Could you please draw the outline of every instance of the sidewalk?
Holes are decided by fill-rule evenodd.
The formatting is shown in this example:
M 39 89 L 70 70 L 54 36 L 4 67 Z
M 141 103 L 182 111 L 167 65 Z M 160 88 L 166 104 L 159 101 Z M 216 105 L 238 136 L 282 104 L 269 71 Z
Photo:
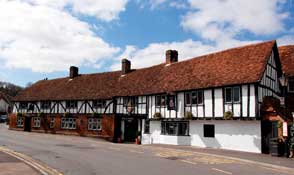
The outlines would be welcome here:
M 180 150 L 187 151 L 210 154 L 223 156 L 247 160 L 256 162 L 269 164 L 286 167 L 290 168 L 294 168 L 294 158 L 278 157 L 274 157 L 270 155 L 265 154 L 261 154 L 244 152 L 227 150 L 222 149 L 206 148 L 202 148 L 187 146 L 183 146 L 163 145 L 159 145 L 155 144 L 151 146 L 154 146 L 162 148 L 167 148 Z
M 28 165 L 18 159 L 0 151 L 0 175 L 40 175 L 40 173 Z

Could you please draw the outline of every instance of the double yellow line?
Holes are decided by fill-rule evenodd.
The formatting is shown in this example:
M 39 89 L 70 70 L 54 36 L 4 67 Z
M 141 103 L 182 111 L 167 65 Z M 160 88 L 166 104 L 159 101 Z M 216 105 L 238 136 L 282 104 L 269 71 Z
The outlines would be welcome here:
M 43 165 L 30 157 L 20 153 L 14 151 L 7 148 L 1 147 L 0 145 L 0 151 L 12 156 L 20 160 L 30 166 L 37 170 L 43 175 L 63 175 L 63 174 L 59 172 L 55 169 L 52 168 L 45 165 Z

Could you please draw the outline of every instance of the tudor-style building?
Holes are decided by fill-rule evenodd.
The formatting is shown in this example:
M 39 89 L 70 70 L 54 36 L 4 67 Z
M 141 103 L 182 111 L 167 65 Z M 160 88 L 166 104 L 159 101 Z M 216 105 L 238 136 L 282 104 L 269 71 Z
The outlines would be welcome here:
M 178 62 L 178 52 L 173 50 L 166 51 L 166 63 L 142 69 L 131 69 L 130 60 L 122 59 L 122 71 L 91 74 L 79 74 L 77 67 L 71 67 L 69 77 L 50 80 L 44 80 L 37 82 L 14 98 L 14 110 L 10 118 L 10 128 L 19 130 L 77 134 L 89 136 L 100 136 L 115 141 L 119 138 L 125 141 L 133 141 L 140 134 L 142 144 L 151 144 L 155 143 L 162 144 L 187 145 L 206 147 L 212 147 L 262 153 L 262 129 L 260 113 L 260 108 L 265 96 L 281 97 L 279 78 L 283 75 L 276 41 L 270 41 L 231 49 Z

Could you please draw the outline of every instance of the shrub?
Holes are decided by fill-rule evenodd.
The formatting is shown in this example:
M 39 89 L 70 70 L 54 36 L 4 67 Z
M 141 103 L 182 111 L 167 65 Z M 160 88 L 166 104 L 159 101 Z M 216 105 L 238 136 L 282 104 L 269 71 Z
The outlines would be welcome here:
M 162 116 L 160 112 L 157 112 L 153 115 L 154 119 L 159 120 L 163 117 Z
M 192 120 L 193 118 L 194 117 L 192 112 L 187 112 L 186 111 L 185 116 L 184 118 L 188 120 Z
M 224 114 L 224 119 L 227 120 L 231 120 L 233 117 L 233 113 L 230 111 L 226 111 Z

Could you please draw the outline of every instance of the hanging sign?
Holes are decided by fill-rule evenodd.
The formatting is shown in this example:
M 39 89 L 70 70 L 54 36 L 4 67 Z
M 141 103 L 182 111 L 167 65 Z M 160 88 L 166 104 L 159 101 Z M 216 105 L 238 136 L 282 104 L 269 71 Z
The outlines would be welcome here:
M 284 137 L 288 137 L 288 123 L 287 122 L 283 122 L 283 135 Z
M 175 99 L 176 101 L 175 95 L 168 95 L 167 98 L 167 106 L 168 110 L 176 110 L 176 103 Z

